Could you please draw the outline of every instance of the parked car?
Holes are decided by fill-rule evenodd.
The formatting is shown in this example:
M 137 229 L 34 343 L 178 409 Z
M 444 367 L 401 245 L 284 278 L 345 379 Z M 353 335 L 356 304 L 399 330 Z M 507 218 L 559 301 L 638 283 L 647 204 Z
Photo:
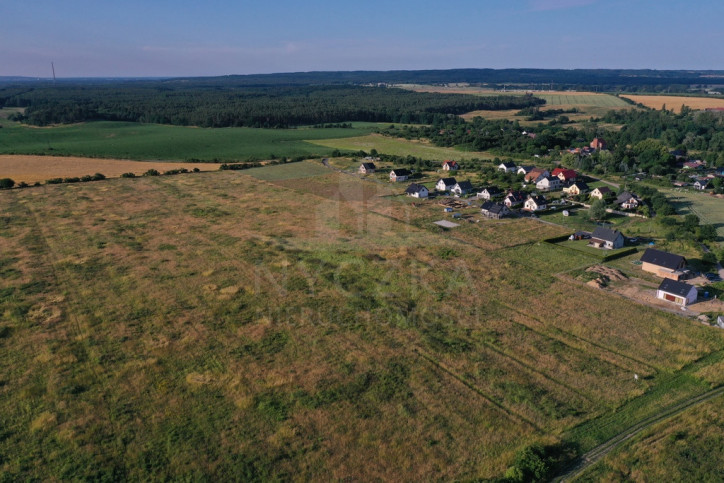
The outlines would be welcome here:
M 717 282 L 722 281 L 722 278 L 717 273 L 713 273 L 709 272 L 711 273 L 705 273 L 705 277 L 708 278 L 706 279 L 712 282 Z

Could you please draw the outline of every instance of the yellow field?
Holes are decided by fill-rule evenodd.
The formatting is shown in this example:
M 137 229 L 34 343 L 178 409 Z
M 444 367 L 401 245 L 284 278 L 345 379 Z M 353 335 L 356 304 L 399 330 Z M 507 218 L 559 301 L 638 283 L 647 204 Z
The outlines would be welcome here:
M 16 183 L 23 182 L 29 183 L 42 182 L 53 178 L 78 177 L 100 173 L 110 178 L 119 177 L 124 173 L 130 172 L 139 175 L 150 169 L 155 169 L 162 173 L 169 170 L 185 168 L 191 170 L 196 167 L 203 171 L 218 170 L 220 165 L 215 163 L 180 163 L 146 162 L 112 159 L 104 159 L 73 157 L 58 157 L 23 155 L 0 155 L 0 178 L 12 178 Z
M 724 108 L 724 99 L 718 98 L 696 97 L 656 95 L 626 95 L 621 96 L 654 109 L 662 109 L 665 105 L 667 109 L 677 112 L 681 111 L 681 106 L 684 105 L 696 110 L 701 110 L 709 108 Z

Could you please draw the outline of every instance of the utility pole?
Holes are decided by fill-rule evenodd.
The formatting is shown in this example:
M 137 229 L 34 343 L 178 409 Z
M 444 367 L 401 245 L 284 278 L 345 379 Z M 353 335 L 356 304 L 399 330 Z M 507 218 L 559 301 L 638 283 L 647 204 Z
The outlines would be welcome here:
M 52 72 L 53 76 L 53 81 L 55 85 L 56 82 L 56 77 L 54 68 L 54 64 L 52 61 L 51 63 Z

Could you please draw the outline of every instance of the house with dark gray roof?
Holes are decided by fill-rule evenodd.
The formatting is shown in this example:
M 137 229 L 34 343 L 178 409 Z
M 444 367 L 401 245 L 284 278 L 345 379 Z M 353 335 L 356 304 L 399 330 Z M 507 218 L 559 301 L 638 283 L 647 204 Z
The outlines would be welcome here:
M 375 164 L 371 162 L 362 162 L 360 166 L 358 172 L 362 174 L 370 174 L 375 172 L 376 168 Z
M 490 186 L 484 188 L 477 194 L 478 198 L 489 200 L 493 198 L 503 194 L 503 191 L 499 188 L 495 186 Z
M 398 182 L 405 181 L 412 175 L 411 171 L 407 169 L 402 168 L 400 169 L 395 169 L 390 172 L 390 180 L 394 182 Z
M 624 243 L 624 238 L 621 232 L 603 227 L 596 227 L 592 233 L 589 245 L 599 248 L 610 249 L 615 249 L 623 247 Z
M 443 178 L 439 179 L 435 186 L 436 190 L 441 191 L 450 191 L 457 183 L 456 179 L 451 177 L 452 178 Z
M 490 201 L 487 201 L 482 204 L 481 209 L 481 213 L 485 216 L 489 218 L 496 219 L 500 219 L 510 215 L 511 213 L 510 209 L 502 203 L 498 203 Z
M 453 193 L 457 195 L 461 195 L 469 193 L 473 191 L 473 187 L 470 181 L 462 181 L 455 184 L 451 191 Z
M 498 169 L 507 172 L 514 172 L 517 170 L 517 166 L 512 162 L 502 162 L 498 167 Z
M 685 276 L 685 270 L 687 263 L 686 259 L 682 256 L 651 248 L 648 248 L 642 255 L 640 260 L 642 263 L 642 270 L 654 274 L 663 278 L 669 278 L 677 281 Z
M 668 278 L 663 280 L 657 290 L 657 298 L 671 302 L 683 306 L 693 303 L 698 299 L 698 292 L 695 286 L 682 282 L 673 280 Z
M 635 209 L 639 207 L 642 201 L 635 195 L 627 191 L 624 191 L 617 197 L 616 202 L 622 209 Z
M 427 198 L 429 193 L 428 189 L 423 185 L 413 183 L 406 189 L 405 193 L 409 196 L 420 198 Z

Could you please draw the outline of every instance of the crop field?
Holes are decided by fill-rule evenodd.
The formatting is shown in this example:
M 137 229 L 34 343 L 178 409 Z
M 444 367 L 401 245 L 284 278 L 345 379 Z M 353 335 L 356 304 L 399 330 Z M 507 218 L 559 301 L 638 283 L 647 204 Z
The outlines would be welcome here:
M 568 441 L 585 449 L 598 444 L 636 418 L 707 389 L 710 366 L 721 361 L 724 333 L 682 317 L 657 311 L 556 275 L 598 260 L 538 242 L 562 229 L 530 220 L 480 221 L 447 232 L 427 222 L 443 215 L 434 203 L 402 203 L 390 195 L 401 187 L 328 170 L 313 163 L 296 163 L 250 171 L 201 173 L 191 176 L 116 179 L 87 184 L 56 185 L 0 192 L 0 423 L 0 472 L 4 479 L 261 479 L 452 480 L 502 477 L 517 451 L 531 443 Z
M 709 108 L 724 108 L 724 98 L 718 98 L 686 96 L 650 95 L 621 95 L 633 101 L 654 109 L 662 109 L 665 105 L 667 110 L 672 110 L 679 113 L 683 104 L 695 110 L 701 110 Z
M 614 108 L 631 108 L 631 105 L 621 99 L 609 94 L 585 92 L 543 92 L 539 93 L 535 93 L 535 96 L 545 99 L 548 106 L 586 106 L 603 107 L 611 109 Z
M 331 139 L 310 140 L 310 143 L 332 149 L 355 151 L 362 150 L 369 152 L 372 148 L 381 153 L 403 156 L 412 155 L 423 159 L 436 160 L 457 159 L 490 158 L 494 157 L 490 153 L 484 152 L 462 151 L 451 148 L 439 147 L 424 142 L 387 137 L 377 134 L 371 134 L 363 136 Z
M 125 173 L 132 172 L 138 176 L 151 169 L 155 169 L 162 173 L 169 170 L 184 168 L 190 170 L 194 168 L 204 171 L 217 170 L 220 165 L 215 163 L 195 163 L 149 162 L 133 161 L 117 159 L 102 159 L 54 156 L 5 155 L 0 155 L 0 178 L 11 178 L 17 183 L 24 182 L 31 184 L 35 182 L 43 182 L 53 178 L 78 177 L 100 173 L 108 177 L 118 177 Z
M 0 131 L 0 154 L 48 155 L 141 160 L 186 161 L 193 158 L 209 161 L 245 161 L 251 159 L 269 159 L 273 156 L 282 157 L 329 155 L 332 150 L 320 144 L 312 144 L 307 140 L 354 137 L 369 133 L 374 124 L 356 123 L 355 127 L 347 129 L 314 129 L 310 128 L 288 129 L 221 128 L 214 129 L 148 124 L 113 122 L 93 122 L 81 124 L 38 128 L 8 122 Z

